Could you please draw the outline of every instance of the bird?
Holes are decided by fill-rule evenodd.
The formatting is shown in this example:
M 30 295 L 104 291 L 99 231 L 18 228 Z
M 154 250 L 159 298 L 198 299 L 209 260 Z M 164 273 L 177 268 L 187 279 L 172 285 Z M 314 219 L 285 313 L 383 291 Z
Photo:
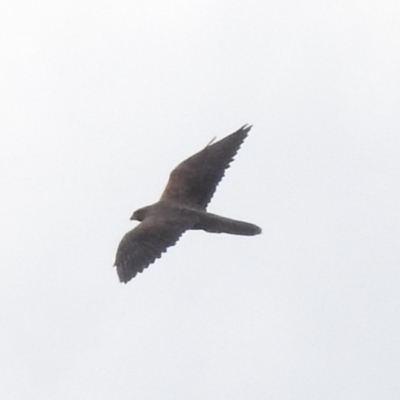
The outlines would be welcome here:
M 126 283 L 140 273 L 162 255 L 169 247 L 174 246 L 185 231 L 190 230 L 201 230 L 212 233 L 224 233 L 251 236 L 256 235 L 262 232 L 260 227 L 251 223 L 228 218 L 207 212 L 207 207 L 213 196 L 219 183 L 225 174 L 252 126 L 246 124 L 235 132 L 216 142 L 212 141 L 202 150 L 180 163 L 170 174 L 168 182 L 158 202 L 151 205 L 140 208 L 134 212 L 130 219 L 141 223 L 124 235 L 118 247 L 116 255 L 115 264 L 120 282 Z

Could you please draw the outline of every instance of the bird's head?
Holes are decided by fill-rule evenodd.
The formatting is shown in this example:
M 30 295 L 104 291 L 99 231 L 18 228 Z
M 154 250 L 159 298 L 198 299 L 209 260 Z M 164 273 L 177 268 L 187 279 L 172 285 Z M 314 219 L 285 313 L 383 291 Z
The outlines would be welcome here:
M 139 221 L 141 222 L 145 218 L 146 214 L 147 207 L 143 207 L 135 211 L 132 215 L 130 219 L 133 220 Z

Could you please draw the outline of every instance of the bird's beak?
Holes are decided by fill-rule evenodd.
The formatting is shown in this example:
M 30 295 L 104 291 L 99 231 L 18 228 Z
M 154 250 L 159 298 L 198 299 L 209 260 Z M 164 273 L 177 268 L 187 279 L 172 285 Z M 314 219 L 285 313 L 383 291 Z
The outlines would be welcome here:
M 131 214 L 133 215 L 130 217 L 130 220 L 137 220 L 137 217 L 136 219 L 135 214 Z

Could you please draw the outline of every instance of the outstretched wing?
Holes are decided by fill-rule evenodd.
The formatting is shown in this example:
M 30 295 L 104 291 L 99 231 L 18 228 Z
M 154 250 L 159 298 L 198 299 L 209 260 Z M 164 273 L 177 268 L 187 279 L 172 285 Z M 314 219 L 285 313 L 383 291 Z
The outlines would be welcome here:
M 218 184 L 224 175 L 225 171 L 236 154 L 251 128 L 251 126 L 245 125 L 237 131 L 217 142 L 209 145 L 199 152 L 184 161 L 180 164 L 172 171 L 167 185 L 162 195 L 161 200 L 169 200 L 177 202 L 193 207 L 205 209 L 210 201 L 215 191 Z
M 137 275 L 137 273 L 141 272 L 157 259 L 161 257 L 162 253 L 166 251 L 168 247 L 173 246 L 184 232 L 191 226 L 185 221 L 169 219 L 162 219 L 153 217 L 149 217 L 132 230 L 125 234 L 119 245 L 116 256 L 115 264 L 120 281 L 126 283 Z

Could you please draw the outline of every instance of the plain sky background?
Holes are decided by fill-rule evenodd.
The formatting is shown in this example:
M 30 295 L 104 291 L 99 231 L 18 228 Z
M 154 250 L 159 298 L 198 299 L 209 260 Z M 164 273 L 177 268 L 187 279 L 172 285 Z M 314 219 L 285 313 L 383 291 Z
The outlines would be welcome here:
M 4 0 L 0 6 L 0 169 L 1 201 L 0 214 L 1 268 L 0 291 L 0 398 L 16 400 L 96 400 L 161 399 L 398 400 L 400 396 L 400 9 L 399 1 L 191 0 L 102 1 Z M 122 236 L 136 224 L 128 220 L 133 210 L 158 200 L 172 168 L 203 147 L 216 135 L 219 139 L 247 123 L 255 124 L 208 208 L 213 212 L 259 224 L 264 234 L 252 238 L 189 232 L 168 253 L 127 285 L 120 284 L 113 265 L 116 248 Z

